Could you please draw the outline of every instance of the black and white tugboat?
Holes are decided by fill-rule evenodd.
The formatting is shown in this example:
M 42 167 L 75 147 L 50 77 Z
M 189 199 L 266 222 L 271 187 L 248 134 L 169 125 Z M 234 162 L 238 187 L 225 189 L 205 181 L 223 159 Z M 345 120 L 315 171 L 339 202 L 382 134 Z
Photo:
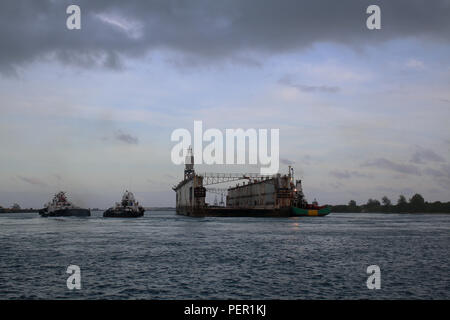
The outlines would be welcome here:
M 90 216 L 90 210 L 78 207 L 69 202 L 65 193 L 61 191 L 54 196 L 53 200 L 46 205 L 43 209 L 39 210 L 39 214 L 43 217 L 51 217 L 72 216 L 78 216 L 82 217 L 86 216 Z
M 136 217 L 140 217 L 144 215 L 145 209 L 141 206 L 139 204 L 135 199 L 133 193 L 126 191 L 124 194 L 120 203 L 116 203 L 114 207 L 108 209 L 103 213 L 103 217 L 132 217 L 130 218 Z

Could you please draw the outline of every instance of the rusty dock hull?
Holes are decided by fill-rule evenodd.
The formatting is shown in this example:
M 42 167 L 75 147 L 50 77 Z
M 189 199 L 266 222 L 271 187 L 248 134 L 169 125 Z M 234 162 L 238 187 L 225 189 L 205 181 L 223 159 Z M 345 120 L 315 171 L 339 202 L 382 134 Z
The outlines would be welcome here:
M 182 215 L 196 217 L 287 217 L 292 216 L 291 208 L 268 209 L 266 208 L 236 208 L 218 207 L 200 208 L 178 207 L 176 210 L 177 214 Z

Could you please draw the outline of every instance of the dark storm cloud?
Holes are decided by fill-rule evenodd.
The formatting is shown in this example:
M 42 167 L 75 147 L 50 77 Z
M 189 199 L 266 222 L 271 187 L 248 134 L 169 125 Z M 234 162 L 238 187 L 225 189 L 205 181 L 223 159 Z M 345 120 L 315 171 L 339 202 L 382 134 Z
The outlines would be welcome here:
M 138 144 L 139 141 L 137 137 L 135 137 L 133 136 L 120 130 L 115 133 L 115 138 L 119 141 L 123 142 L 127 144 Z
M 278 1 L 256 0 L 244 0 L 213 1 L 207 0 L 179 1 L 175 0 L 141 1 L 95 0 L 62 1 L 42 0 L 3 0 L 0 4 L 0 38 L 2 49 L 0 53 L 0 67 L 3 72 L 12 72 L 25 63 L 43 59 L 57 59 L 64 63 L 86 67 L 103 66 L 110 68 L 120 68 L 122 57 L 137 57 L 157 49 L 169 50 L 184 58 L 189 58 L 200 63 L 228 58 L 233 59 L 247 59 L 247 52 L 274 54 L 304 48 L 316 42 L 330 41 L 357 47 L 406 36 L 449 42 L 450 26 L 450 5 L 448 0 L 428 1 L 408 0 L 386 1 L 366 0 L 358 1 L 344 0 L 310 1 L 288 0 Z M 66 7 L 71 4 L 80 5 L 82 13 L 82 30 L 66 30 Z M 382 30 L 370 31 L 365 26 L 367 15 L 365 11 L 369 4 L 378 4 L 381 8 Z
M 434 162 L 445 162 L 445 159 L 441 156 L 436 153 L 432 150 L 427 149 L 419 147 L 418 148 L 413 155 L 411 159 L 411 162 L 418 164 L 424 164 L 429 161 Z
M 379 159 L 370 160 L 362 164 L 363 167 L 374 167 L 382 169 L 386 169 L 392 171 L 398 172 L 399 173 L 406 174 L 421 175 L 421 174 L 419 170 L 416 166 L 407 164 L 401 164 L 393 162 L 390 160 L 383 158 L 377 158 Z

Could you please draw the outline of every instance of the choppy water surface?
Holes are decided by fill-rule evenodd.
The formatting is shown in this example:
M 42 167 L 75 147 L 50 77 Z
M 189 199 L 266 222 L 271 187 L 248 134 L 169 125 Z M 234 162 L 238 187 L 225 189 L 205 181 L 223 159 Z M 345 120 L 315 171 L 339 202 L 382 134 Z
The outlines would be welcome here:
M 104 219 L 101 212 L 94 212 L 91 218 L 42 218 L 35 214 L 0 214 L 0 299 L 270 299 L 450 299 L 450 283 L 449 249 L 450 241 L 450 215 L 344 214 L 332 214 L 326 217 L 272 218 L 193 218 L 178 216 L 173 212 L 146 212 L 142 219 Z M 69 291 L 66 285 L 66 267 L 72 264 L 80 266 L 82 290 Z M 366 267 L 375 264 L 381 267 L 381 290 L 368 290 L 366 286 Z

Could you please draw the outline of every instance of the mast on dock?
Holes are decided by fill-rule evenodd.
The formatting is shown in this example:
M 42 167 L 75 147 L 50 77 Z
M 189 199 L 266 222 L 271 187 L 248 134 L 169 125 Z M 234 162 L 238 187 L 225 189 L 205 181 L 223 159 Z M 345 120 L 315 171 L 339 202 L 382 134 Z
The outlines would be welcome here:
M 184 176 L 184 180 L 186 180 L 193 176 L 195 174 L 194 167 L 194 157 L 191 145 L 187 150 L 187 154 L 185 158 L 185 165 Z

